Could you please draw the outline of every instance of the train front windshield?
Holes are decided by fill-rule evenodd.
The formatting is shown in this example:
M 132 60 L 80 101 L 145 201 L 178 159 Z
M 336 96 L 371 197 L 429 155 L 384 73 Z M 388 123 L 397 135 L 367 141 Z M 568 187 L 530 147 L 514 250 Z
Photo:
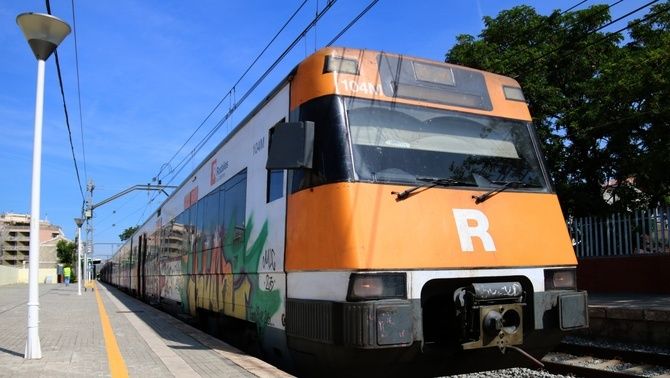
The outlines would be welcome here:
M 358 99 L 347 99 L 346 106 L 356 175 L 359 181 L 390 183 L 419 183 L 427 179 L 448 179 L 465 186 L 492 187 L 513 183 L 530 190 L 547 190 L 547 184 L 531 136 L 530 123 L 421 107 Z

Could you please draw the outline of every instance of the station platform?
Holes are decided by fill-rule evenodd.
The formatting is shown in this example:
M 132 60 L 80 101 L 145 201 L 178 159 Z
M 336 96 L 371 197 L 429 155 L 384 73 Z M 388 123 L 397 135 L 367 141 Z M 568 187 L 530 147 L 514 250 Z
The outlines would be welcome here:
M 597 293 L 589 292 L 589 328 L 580 332 L 583 336 L 598 337 L 626 342 L 638 343 L 666 347 L 670 346 L 670 295 L 660 294 L 649 294 L 631 293 L 627 294 L 615 293 Z
M 79 296 L 76 284 L 39 284 L 40 307 L 39 330 L 42 358 L 27 360 L 24 356 L 27 334 L 27 314 L 28 284 L 0 286 L 0 377 L 200 377 L 289 377 L 290 375 L 217 339 L 202 332 L 173 317 L 127 295 L 110 286 L 97 282 L 94 290 L 88 289 Z

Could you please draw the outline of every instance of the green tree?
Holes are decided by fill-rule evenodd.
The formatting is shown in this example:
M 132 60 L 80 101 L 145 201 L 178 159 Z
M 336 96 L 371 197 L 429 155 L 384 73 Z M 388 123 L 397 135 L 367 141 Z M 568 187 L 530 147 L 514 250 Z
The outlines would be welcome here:
M 132 226 L 134 227 L 129 227 L 124 230 L 119 236 L 120 240 L 123 241 L 124 241 L 130 238 L 139 228 L 139 226 Z
M 606 33 L 601 30 L 611 21 L 607 5 L 597 5 L 583 10 L 568 12 L 556 10 L 547 16 L 537 14 L 531 6 L 520 6 L 501 12 L 496 18 L 484 17 L 485 28 L 477 38 L 470 35 L 458 35 L 456 44 L 447 54 L 446 61 L 504 74 L 516 78 L 522 86 L 547 157 L 550 172 L 564 209 L 573 215 L 596 214 L 657 204 L 664 201 L 669 192 L 670 180 L 666 167 L 670 161 L 669 97 L 670 83 L 670 39 L 668 34 L 670 2 L 651 8 L 647 15 L 629 24 L 628 40 L 620 33 Z M 612 206 L 602 198 L 603 184 L 618 183 L 613 188 L 618 200 Z
M 76 243 L 60 239 L 57 243 L 57 257 L 59 262 L 65 265 L 73 265 L 76 257 Z

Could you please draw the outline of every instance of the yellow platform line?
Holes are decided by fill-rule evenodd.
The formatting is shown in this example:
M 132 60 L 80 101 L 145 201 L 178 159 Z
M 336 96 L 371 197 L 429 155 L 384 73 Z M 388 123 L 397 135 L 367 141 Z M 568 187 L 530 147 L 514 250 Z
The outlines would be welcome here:
M 119 348 L 108 316 L 97 287 L 94 282 L 93 284 L 100 316 L 107 355 L 109 368 L 112 378 L 119 378 L 128 377 L 128 373 L 126 365 Z

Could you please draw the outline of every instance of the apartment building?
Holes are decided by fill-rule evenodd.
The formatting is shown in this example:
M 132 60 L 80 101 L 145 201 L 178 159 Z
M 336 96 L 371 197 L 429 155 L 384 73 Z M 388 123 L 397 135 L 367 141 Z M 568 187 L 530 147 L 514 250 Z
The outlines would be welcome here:
M 3 213 L 0 216 L 0 265 L 5 265 L 19 268 L 28 266 L 29 260 L 30 232 L 30 222 L 31 216 L 27 214 Z M 57 263 L 57 244 L 59 240 L 66 239 L 60 226 L 54 225 L 46 221 L 40 220 L 40 268 L 54 268 Z

